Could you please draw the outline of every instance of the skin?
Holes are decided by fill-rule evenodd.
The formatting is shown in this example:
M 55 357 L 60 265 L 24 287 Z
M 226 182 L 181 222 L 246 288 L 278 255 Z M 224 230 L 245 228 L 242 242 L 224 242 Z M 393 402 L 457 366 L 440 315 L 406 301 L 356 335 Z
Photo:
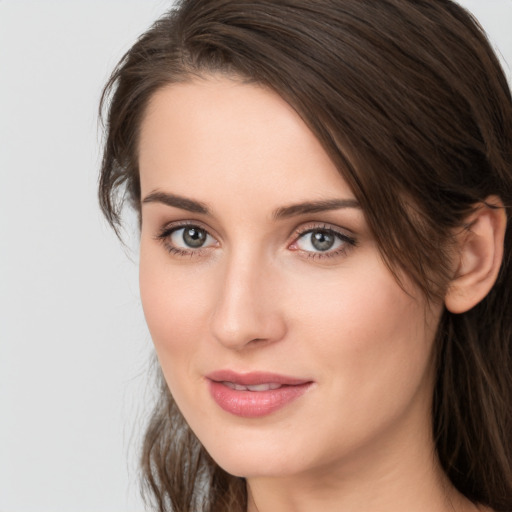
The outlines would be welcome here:
M 276 218 L 275 211 L 298 203 L 338 199 L 355 201 L 355 197 L 317 140 L 293 109 L 276 94 L 262 87 L 219 76 L 167 86 L 153 95 L 141 127 L 140 170 L 143 203 L 140 263 L 140 286 L 144 311 L 166 381 L 187 422 L 216 462 L 228 472 L 247 478 L 250 512 L 311 511 L 467 511 L 476 509 L 453 489 L 438 466 L 431 434 L 432 352 L 434 334 L 443 307 L 426 304 L 420 293 L 406 280 L 407 293 L 400 287 L 383 262 L 362 210 L 356 206 Z M 220 369 L 273 372 L 314 382 L 304 396 L 262 418 L 240 418 L 221 409 L 210 395 L 205 375 Z M 144 199 L 157 192 L 170 193 L 207 205 L 209 214 Z M 329 229 L 338 233 L 333 251 L 321 252 L 311 244 L 311 229 Z M 188 248 L 179 229 L 185 222 L 208 232 L 204 247 Z

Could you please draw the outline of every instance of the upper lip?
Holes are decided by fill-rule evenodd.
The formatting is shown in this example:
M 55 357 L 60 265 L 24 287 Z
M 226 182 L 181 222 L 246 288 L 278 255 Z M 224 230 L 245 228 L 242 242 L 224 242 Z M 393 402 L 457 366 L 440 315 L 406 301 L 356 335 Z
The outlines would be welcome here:
M 300 385 L 310 383 L 310 379 L 297 378 L 269 372 L 261 372 L 257 371 L 253 372 L 239 373 L 232 370 L 217 370 L 206 375 L 206 378 L 216 382 L 230 382 L 244 386 L 261 385 L 259 384 L 275 383 L 283 385 Z

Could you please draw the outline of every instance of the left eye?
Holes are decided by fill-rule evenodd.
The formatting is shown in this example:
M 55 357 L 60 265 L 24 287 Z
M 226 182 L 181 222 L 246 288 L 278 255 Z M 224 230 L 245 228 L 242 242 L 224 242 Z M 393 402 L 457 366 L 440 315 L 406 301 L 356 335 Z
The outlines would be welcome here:
M 197 249 L 210 246 L 215 243 L 215 239 L 205 230 L 196 226 L 187 226 L 174 230 L 169 237 L 171 245 L 180 249 Z
M 300 236 L 294 244 L 301 250 L 309 252 L 326 252 L 335 250 L 342 246 L 345 242 L 342 238 L 342 236 L 331 230 L 321 229 L 316 229 L 307 232 Z

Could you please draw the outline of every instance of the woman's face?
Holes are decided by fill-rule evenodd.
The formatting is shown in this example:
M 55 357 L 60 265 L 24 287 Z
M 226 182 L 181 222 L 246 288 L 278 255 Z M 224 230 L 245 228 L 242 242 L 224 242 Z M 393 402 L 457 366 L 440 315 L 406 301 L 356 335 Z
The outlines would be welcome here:
M 230 473 L 247 477 L 289 475 L 348 468 L 401 446 L 429 439 L 432 382 L 431 361 L 433 339 L 441 308 L 428 306 L 412 284 L 405 293 L 383 262 L 364 215 L 353 194 L 321 146 L 294 110 L 276 94 L 262 87 L 218 77 L 167 86 L 153 96 L 141 128 L 140 153 L 142 216 L 140 283 L 144 311 L 166 381 L 187 422 L 214 459 Z

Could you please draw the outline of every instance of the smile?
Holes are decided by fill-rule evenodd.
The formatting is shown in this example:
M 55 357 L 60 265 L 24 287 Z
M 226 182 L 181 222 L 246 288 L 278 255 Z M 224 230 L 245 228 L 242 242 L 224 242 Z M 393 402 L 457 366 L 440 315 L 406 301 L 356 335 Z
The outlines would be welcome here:
M 229 413 L 240 417 L 255 418 L 268 415 L 280 409 L 303 395 L 313 385 L 312 381 L 273 374 L 263 373 L 238 374 L 231 371 L 219 371 L 208 375 L 207 379 L 210 393 L 213 399 L 220 408 Z

